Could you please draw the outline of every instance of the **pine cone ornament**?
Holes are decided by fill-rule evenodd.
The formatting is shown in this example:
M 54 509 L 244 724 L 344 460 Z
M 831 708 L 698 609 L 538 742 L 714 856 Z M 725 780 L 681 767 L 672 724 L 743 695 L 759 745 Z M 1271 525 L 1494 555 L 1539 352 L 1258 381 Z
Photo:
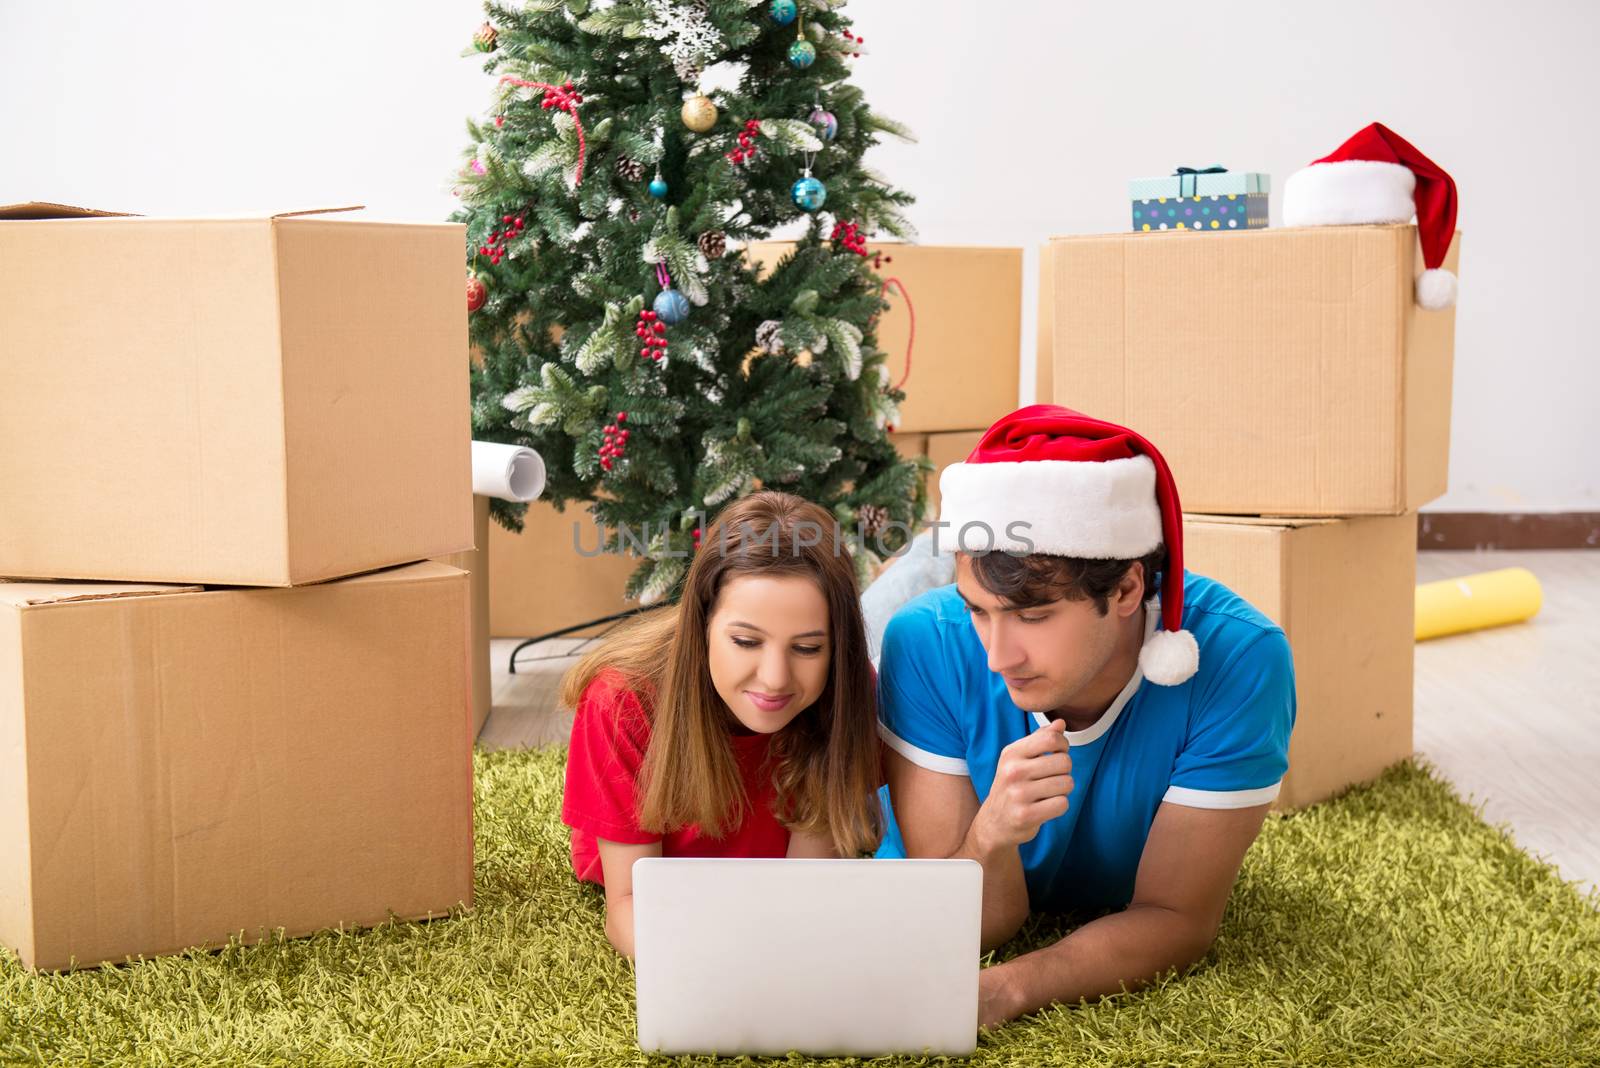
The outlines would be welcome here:
M 858 511 L 858 522 L 862 535 L 869 538 L 875 537 L 885 529 L 889 520 L 888 510 L 882 506 L 871 504 L 865 504 Z
M 618 177 L 626 181 L 635 182 L 642 180 L 646 172 L 645 165 L 628 157 L 624 156 L 618 158 L 616 164 L 616 173 Z
M 495 50 L 497 43 L 497 30 L 491 23 L 485 22 L 473 36 L 473 44 L 478 51 L 486 53 Z
M 727 246 L 726 237 L 722 231 L 711 230 L 701 234 L 697 243 L 700 250 L 708 260 L 715 260 L 720 258 L 725 254 Z
M 782 323 L 778 320 L 767 320 L 759 325 L 756 332 L 756 342 L 763 352 L 774 355 L 782 354 L 785 349 L 780 334 Z

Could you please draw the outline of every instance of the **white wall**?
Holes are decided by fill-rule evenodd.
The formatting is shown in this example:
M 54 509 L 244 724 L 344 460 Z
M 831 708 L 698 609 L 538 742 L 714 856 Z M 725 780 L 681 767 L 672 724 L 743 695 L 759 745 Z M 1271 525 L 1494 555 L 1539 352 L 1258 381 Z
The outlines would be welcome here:
M 1276 192 L 1288 174 L 1374 118 L 1388 123 L 1453 173 L 1461 189 L 1462 281 L 1458 311 L 1451 492 L 1429 510 L 1600 510 L 1600 465 L 1593 459 L 1600 372 L 1583 316 L 1600 279 L 1583 239 L 1600 183 L 1600 139 L 1591 109 L 1600 87 L 1592 52 L 1600 36 L 1600 4 L 1351 0 L 1335 5 L 1062 2 L 1058 0 L 856 0 L 849 7 L 868 46 L 856 74 L 875 107 L 915 128 L 919 143 L 883 145 L 867 161 L 920 198 L 911 215 L 926 243 L 1022 244 L 1028 251 L 1023 353 L 1024 401 L 1031 398 L 1037 245 L 1050 234 L 1123 230 L 1127 222 L 1126 179 L 1211 162 L 1272 173 Z M 284 0 L 271 5 L 0 0 L 0 202 L 41 198 L 157 214 L 363 202 L 386 216 L 436 220 L 452 210 L 448 181 L 464 142 L 463 118 L 485 109 L 491 86 L 474 59 L 459 58 L 482 14 L 477 0 L 393 0 L 389 4 Z

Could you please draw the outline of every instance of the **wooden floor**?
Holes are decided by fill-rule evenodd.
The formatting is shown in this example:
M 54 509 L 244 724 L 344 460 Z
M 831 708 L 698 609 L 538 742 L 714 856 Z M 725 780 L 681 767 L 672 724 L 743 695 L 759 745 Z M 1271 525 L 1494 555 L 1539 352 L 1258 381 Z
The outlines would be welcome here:
M 1600 621 L 1600 550 L 1508 552 L 1419 552 L 1417 578 L 1419 583 L 1512 566 L 1526 567 L 1539 578 L 1545 596 L 1540 614 L 1527 623 L 1419 642 L 1415 663 L 1415 745 L 1491 823 L 1508 823 L 1519 846 L 1556 864 L 1565 877 L 1591 888 L 1600 886 Z
M 1425 552 L 1418 554 L 1418 583 L 1511 566 L 1525 566 L 1539 577 L 1544 591 L 1543 611 L 1530 623 L 1421 642 L 1416 649 L 1415 745 L 1491 823 L 1507 823 L 1520 846 L 1555 863 L 1565 878 L 1600 887 L 1600 622 L 1600 550 L 1526 552 Z M 582 646 L 577 640 L 561 639 L 522 651 L 515 675 L 506 666 L 516 640 L 498 639 L 492 643 L 494 708 L 478 740 L 488 748 L 523 747 L 566 741 L 571 715 L 555 706 L 556 681 L 572 660 L 562 655 Z

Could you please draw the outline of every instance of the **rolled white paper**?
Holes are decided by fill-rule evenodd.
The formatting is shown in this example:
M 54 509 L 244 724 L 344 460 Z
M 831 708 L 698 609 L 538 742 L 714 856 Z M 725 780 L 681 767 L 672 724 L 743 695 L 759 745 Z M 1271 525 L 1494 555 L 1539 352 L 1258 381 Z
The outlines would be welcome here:
M 521 502 L 533 501 L 542 493 L 546 478 L 545 464 L 538 453 L 525 447 L 500 443 L 472 441 L 472 478 L 474 494 Z

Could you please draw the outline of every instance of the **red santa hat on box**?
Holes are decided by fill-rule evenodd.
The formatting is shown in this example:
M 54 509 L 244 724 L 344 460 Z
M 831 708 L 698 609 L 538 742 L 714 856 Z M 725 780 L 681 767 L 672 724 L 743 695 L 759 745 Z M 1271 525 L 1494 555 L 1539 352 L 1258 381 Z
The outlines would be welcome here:
M 1416 217 L 1425 269 L 1416 282 L 1416 300 L 1423 308 L 1440 309 L 1455 304 L 1456 278 L 1442 267 L 1455 231 L 1458 192 L 1451 176 L 1403 138 L 1378 122 L 1358 132 L 1333 152 L 1289 177 L 1283 191 L 1283 219 L 1287 226 L 1392 223 L 1405 223 Z
M 990 427 L 964 463 L 947 466 L 940 476 L 942 550 L 1037 553 L 1092 559 L 1136 559 L 1165 544 L 1168 556 L 1159 589 L 1162 628 L 1154 631 L 1141 649 L 1139 660 L 1144 677 L 1160 685 L 1179 685 L 1196 674 L 1199 649 L 1193 635 L 1183 629 L 1183 574 L 1181 505 L 1169 468 L 1155 447 L 1130 429 L 1054 405 L 1031 405 L 1007 415 Z

